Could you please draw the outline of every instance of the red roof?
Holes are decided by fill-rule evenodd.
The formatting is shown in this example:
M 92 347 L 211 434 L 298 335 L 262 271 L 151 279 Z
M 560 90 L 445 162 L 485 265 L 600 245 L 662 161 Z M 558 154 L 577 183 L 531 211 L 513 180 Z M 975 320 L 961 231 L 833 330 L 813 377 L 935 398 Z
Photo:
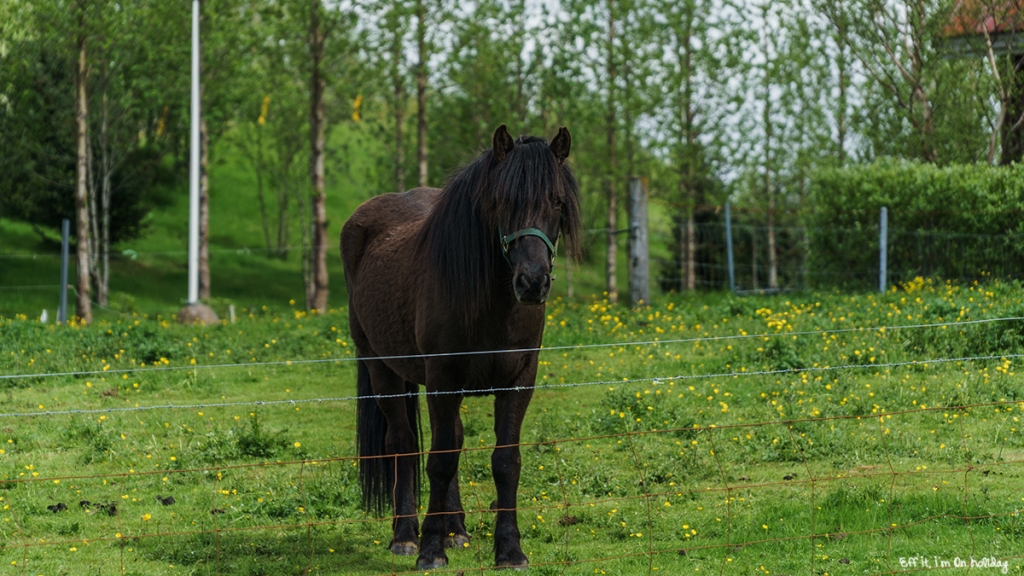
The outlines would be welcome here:
M 957 0 L 949 23 L 944 30 L 944 35 L 949 36 L 983 35 L 986 30 L 990 34 L 1017 32 L 1024 30 L 1024 23 L 1022 19 L 1021 0 Z

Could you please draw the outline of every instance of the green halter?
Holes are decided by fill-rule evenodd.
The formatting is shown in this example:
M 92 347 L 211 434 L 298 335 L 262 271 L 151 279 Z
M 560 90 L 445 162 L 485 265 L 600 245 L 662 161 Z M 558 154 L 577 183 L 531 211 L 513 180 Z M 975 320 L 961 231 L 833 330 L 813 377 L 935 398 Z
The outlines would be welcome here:
M 504 236 L 503 230 L 499 230 L 503 255 L 510 266 L 512 264 L 508 254 L 509 245 L 514 241 L 525 236 L 535 236 L 542 240 L 548 248 L 552 264 L 553 264 L 557 249 L 557 238 L 554 244 L 544 232 L 536 228 L 525 228 Z

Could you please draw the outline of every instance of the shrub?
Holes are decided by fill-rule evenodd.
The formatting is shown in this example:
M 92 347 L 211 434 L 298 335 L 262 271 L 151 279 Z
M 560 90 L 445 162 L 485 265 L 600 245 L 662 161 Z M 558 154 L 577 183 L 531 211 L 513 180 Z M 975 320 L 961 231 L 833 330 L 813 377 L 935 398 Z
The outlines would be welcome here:
M 1019 277 L 1024 265 L 1024 221 L 1020 217 L 1024 203 L 1024 165 L 997 167 L 979 164 L 939 166 L 909 161 L 886 159 L 870 164 L 820 170 L 814 177 L 811 186 L 811 211 L 807 214 L 811 249 L 809 269 L 816 284 L 848 284 L 835 281 L 840 278 L 869 285 L 878 266 L 878 233 L 880 208 L 887 207 L 889 223 L 888 248 L 889 279 L 892 284 L 921 276 L 967 280 L 992 276 L 1007 278 Z

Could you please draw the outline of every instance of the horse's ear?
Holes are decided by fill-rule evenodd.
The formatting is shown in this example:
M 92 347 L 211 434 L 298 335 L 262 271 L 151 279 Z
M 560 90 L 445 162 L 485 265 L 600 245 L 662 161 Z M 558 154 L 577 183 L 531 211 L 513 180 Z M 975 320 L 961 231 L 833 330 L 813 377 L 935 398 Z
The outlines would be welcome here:
M 571 137 L 567 127 L 561 127 L 558 132 L 558 133 L 552 141 L 550 147 L 556 158 L 560 164 L 564 163 L 570 153 L 571 143 Z
M 493 151 L 494 157 L 497 163 L 502 162 L 509 152 L 511 152 L 515 145 L 514 141 L 508 132 L 505 123 L 498 127 L 493 136 Z

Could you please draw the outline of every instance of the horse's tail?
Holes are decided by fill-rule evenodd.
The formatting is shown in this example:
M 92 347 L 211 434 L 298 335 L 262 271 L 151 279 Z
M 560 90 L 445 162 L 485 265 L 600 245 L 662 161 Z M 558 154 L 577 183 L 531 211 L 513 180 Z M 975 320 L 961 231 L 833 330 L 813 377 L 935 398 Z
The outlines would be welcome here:
M 395 481 L 395 459 L 383 457 L 387 454 L 386 446 L 387 420 L 374 395 L 368 370 L 363 361 L 357 361 L 357 441 L 359 452 L 359 472 L 363 507 L 367 512 L 382 516 L 391 514 L 393 510 L 393 492 Z M 422 432 L 419 419 L 419 398 L 416 385 L 407 383 L 407 392 L 414 393 L 406 398 L 407 417 L 411 426 L 416 452 L 420 451 Z M 414 478 L 414 491 L 418 504 L 421 484 L 421 457 L 417 457 Z

